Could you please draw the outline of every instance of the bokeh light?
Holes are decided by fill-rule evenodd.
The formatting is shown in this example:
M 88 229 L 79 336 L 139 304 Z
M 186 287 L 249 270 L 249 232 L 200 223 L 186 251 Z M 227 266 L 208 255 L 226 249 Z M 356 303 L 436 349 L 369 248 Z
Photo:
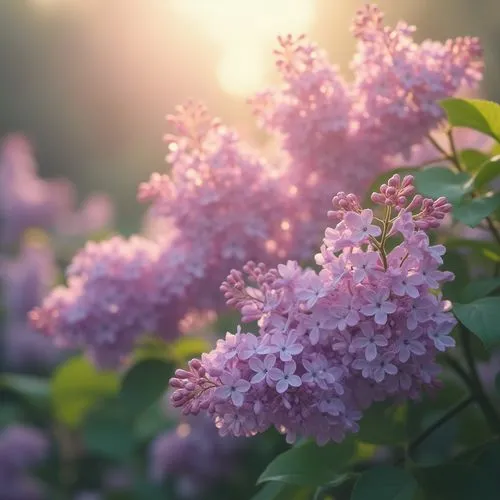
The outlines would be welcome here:
M 174 12 L 196 22 L 200 29 L 198 36 L 206 36 L 220 46 L 222 52 L 216 68 L 216 74 L 220 85 L 223 90 L 233 95 L 246 96 L 258 90 L 266 83 L 267 72 L 271 59 L 271 51 L 277 34 L 305 32 L 310 29 L 314 21 L 316 12 L 316 0 L 219 0 L 215 1 L 197 0 L 171 0 Z

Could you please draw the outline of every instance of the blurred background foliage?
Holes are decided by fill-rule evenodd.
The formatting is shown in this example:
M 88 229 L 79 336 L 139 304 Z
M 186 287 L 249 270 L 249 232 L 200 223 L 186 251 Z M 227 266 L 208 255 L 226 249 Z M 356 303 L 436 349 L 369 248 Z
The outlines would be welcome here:
M 213 112 L 241 130 L 243 135 L 258 140 L 245 98 L 273 81 L 274 75 L 271 53 L 276 34 L 291 32 L 306 32 L 327 49 L 332 60 L 347 72 L 354 43 L 348 29 L 355 10 L 365 2 L 354 0 L 42 0 L 0 0 L 0 137 L 13 132 L 22 132 L 33 142 L 42 177 L 66 177 L 77 185 L 80 197 L 97 190 L 109 193 L 117 205 L 118 228 L 127 235 L 137 230 L 144 209 L 134 201 L 137 184 L 148 177 L 150 172 L 164 170 L 165 145 L 161 139 L 166 129 L 165 114 L 189 97 L 204 100 Z M 498 57 L 500 6 L 496 0 L 417 0 L 379 0 L 379 4 L 391 24 L 402 18 L 418 26 L 417 40 L 432 38 L 438 40 L 461 35 L 480 35 L 485 50 L 486 75 L 481 95 L 486 98 L 500 99 L 500 67 Z

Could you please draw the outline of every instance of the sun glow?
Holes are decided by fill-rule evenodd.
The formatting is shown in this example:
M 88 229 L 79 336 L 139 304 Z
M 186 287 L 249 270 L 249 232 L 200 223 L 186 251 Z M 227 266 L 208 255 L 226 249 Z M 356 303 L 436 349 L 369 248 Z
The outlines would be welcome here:
M 262 87 L 266 82 L 266 70 L 270 62 L 272 46 L 273 48 L 277 34 L 300 33 L 308 30 L 314 21 L 315 11 L 315 0 L 171 0 L 174 10 L 179 14 L 195 21 L 204 33 L 221 47 L 222 53 L 216 72 L 219 83 L 226 92 L 237 95 L 249 95 Z

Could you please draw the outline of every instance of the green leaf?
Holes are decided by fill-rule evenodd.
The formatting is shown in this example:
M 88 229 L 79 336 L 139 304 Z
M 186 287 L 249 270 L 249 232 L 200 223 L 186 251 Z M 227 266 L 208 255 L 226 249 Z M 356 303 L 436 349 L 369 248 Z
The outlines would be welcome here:
M 497 374 L 495 378 L 495 388 L 498 394 L 500 395 L 500 372 Z
M 134 446 L 134 439 L 130 421 L 126 419 L 126 414 L 121 406 L 120 401 L 115 399 L 110 399 L 94 408 L 86 417 L 83 427 L 83 438 L 85 446 L 88 452 L 111 459 L 122 461 L 129 459 L 132 454 Z
M 453 455 L 459 430 L 459 424 L 458 417 L 457 416 L 447 421 L 438 428 L 420 444 L 415 449 L 409 450 L 408 455 L 414 463 L 422 466 L 437 465 L 449 461 Z M 446 410 L 442 409 L 430 409 L 423 417 L 421 421 L 421 431 L 431 426 L 441 417 L 446 414 Z
M 454 273 L 455 277 L 453 281 L 445 283 L 443 287 L 443 292 L 445 297 L 453 301 L 458 300 L 464 287 L 466 286 L 469 281 L 468 264 L 467 260 L 463 255 L 458 252 L 453 250 L 448 250 L 444 256 L 443 261 L 443 268 Z
M 253 496 L 251 500 L 310 500 L 312 491 L 309 487 L 301 487 L 296 485 L 277 482 L 272 482 L 265 485 Z
M 170 353 L 171 357 L 180 363 L 184 362 L 203 353 L 211 350 L 211 345 L 206 339 L 199 337 L 187 336 L 181 338 L 171 345 Z
M 470 176 L 465 173 L 456 173 L 447 168 L 439 167 L 433 167 L 421 170 L 414 173 L 415 179 L 415 184 L 418 192 L 427 197 L 433 198 L 437 198 L 444 195 L 451 203 L 458 203 L 465 194 L 469 193 L 472 189 L 468 182 Z
M 461 293 L 460 297 L 459 302 L 464 303 L 469 303 L 473 301 L 487 296 L 496 291 L 500 286 L 500 278 L 486 278 L 484 279 L 476 280 L 469 283 L 465 286 Z
M 483 133 L 491 137 L 500 142 L 500 105 L 491 101 L 476 99 L 464 99 L 452 98 L 441 101 L 441 105 L 447 113 L 449 122 L 452 126 L 469 128 Z
M 489 260 L 500 261 L 500 254 L 498 254 L 498 246 L 496 243 L 487 241 L 458 238 L 448 238 L 445 243 L 448 250 L 455 249 L 465 249 L 470 251 L 477 256 L 483 257 Z
M 479 337 L 487 348 L 500 344 L 500 297 L 485 297 L 466 304 L 454 303 L 453 311 L 458 320 L 468 329 Z
M 495 157 L 490 159 L 482 165 L 477 171 L 471 181 L 476 189 L 480 189 L 487 184 L 500 175 L 500 156 Z
M 352 494 L 351 500 L 412 500 L 416 494 L 418 489 L 418 484 L 414 477 L 408 472 L 403 469 L 387 466 L 380 466 L 369 470 L 361 475 L 355 484 Z
M 335 474 L 344 469 L 355 451 L 354 440 L 348 438 L 339 444 L 333 443 L 320 447 L 311 441 L 299 447 L 295 447 L 281 454 L 272 461 L 258 479 L 258 484 L 267 481 L 278 481 L 290 484 L 309 486 L 321 486 L 334 478 Z
M 478 467 L 496 484 L 496 491 L 500 493 L 500 477 L 499 473 L 500 469 L 500 442 L 496 440 L 485 446 L 483 451 L 480 456 L 476 459 L 475 464 Z
M 149 334 L 142 337 L 134 351 L 134 361 L 137 363 L 144 360 L 157 359 L 164 360 L 168 360 L 170 355 L 170 344 L 163 340 Z
M 406 406 L 396 406 L 393 402 L 382 402 L 373 404 L 365 413 L 360 423 L 360 429 L 357 434 L 357 438 L 364 442 L 377 445 L 394 445 L 405 442 L 406 437 L 405 422 Z
M 119 384 L 117 374 L 110 372 L 98 372 L 90 361 L 83 357 L 75 357 L 70 359 L 56 369 L 50 382 L 52 403 L 56 419 L 73 428 L 79 426 L 87 413 L 96 402 L 117 392 Z
M 165 411 L 162 409 L 161 404 L 154 404 L 144 411 L 134 423 L 134 436 L 137 441 L 142 443 L 146 443 L 161 432 L 173 427 L 174 423 L 165 415 Z
M 124 376 L 120 392 L 120 398 L 126 410 L 132 415 L 138 415 L 148 408 L 161 397 L 167 388 L 169 379 L 173 373 L 173 369 L 171 365 L 164 361 L 156 359 L 151 359 L 142 361 L 133 366 Z
M 241 322 L 241 317 L 237 312 L 233 311 L 228 311 L 218 317 L 214 326 L 214 330 L 219 336 L 223 338 L 227 332 L 234 333 Z
M 475 172 L 484 164 L 489 161 L 489 156 L 482 152 L 474 149 L 466 149 L 459 153 L 461 164 L 465 166 L 466 170 L 471 173 Z
M 425 498 L 429 500 L 469 500 L 473 499 L 488 500 L 498 500 L 498 491 L 496 491 L 495 485 L 487 473 L 479 467 L 470 464 L 456 463 L 420 469 L 415 471 L 418 481 L 423 488 L 426 495 Z
M 456 219 L 469 226 L 474 227 L 478 225 L 481 221 L 493 212 L 500 207 L 500 193 L 479 198 L 474 198 L 468 201 L 465 201 L 453 207 L 453 214 Z
M 14 404 L 10 403 L 2 402 L 2 405 L 0 405 L 0 429 L 15 423 L 22 419 L 22 412 L 20 408 Z
M 7 374 L 0 377 L 0 387 L 5 387 L 19 394 L 31 402 L 39 406 L 44 406 L 50 399 L 50 388 L 48 380 L 39 377 L 19 374 Z

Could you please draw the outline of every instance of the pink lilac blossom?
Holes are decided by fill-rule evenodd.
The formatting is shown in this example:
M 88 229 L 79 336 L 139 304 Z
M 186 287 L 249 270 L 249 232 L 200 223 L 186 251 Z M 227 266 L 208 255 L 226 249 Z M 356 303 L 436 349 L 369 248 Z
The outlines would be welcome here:
M 172 299 L 169 303 L 176 305 L 163 311 L 162 306 L 174 293 L 165 298 L 166 290 L 160 290 L 164 295 L 160 295 L 157 280 L 159 259 L 165 255 L 156 243 L 139 237 L 133 237 L 127 240 L 117 236 L 101 243 L 89 242 L 74 258 L 67 270 L 68 285 L 56 287 L 40 306 L 30 313 L 32 324 L 40 331 L 51 338 L 60 347 L 82 347 L 98 366 L 109 367 L 117 366 L 132 350 L 141 336 L 153 331 L 163 338 L 170 339 L 178 335 L 177 325 L 184 313 L 182 306 Z
M 482 78 L 482 52 L 478 39 L 473 37 L 462 37 L 442 43 L 426 40 L 418 45 L 412 38 L 416 28 L 402 21 L 398 22 L 394 28 L 383 26 L 383 13 L 374 5 L 360 9 L 354 21 L 352 31 L 358 43 L 351 66 L 355 76 L 352 89 L 359 126 L 366 130 L 365 137 L 374 149 L 382 148 L 389 154 L 409 154 L 412 146 L 421 143 L 431 129 L 435 128 L 444 117 L 444 113 L 439 104 L 439 100 L 452 96 L 464 88 L 474 88 Z
M 401 21 L 394 29 L 383 25 L 383 16 L 378 7 L 367 5 L 358 11 L 351 29 L 357 41 L 357 48 L 351 63 L 353 82 L 345 81 L 322 49 L 302 36 L 294 37 L 290 35 L 278 37 L 279 48 L 275 51 L 277 68 L 283 80 L 282 86 L 263 91 L 250 100 L 259 125 L 272 134 L 289 159 L 282 178 L 285 187 L 298 192 L 300 210 L 293 218 L 297 241 L 314 242 L 320 231 L 318 222 L 328 205 L 330 192 L 343 189 L 360 195 L 377 173 L 395 164 L 396 157 L 407 157 L 412 149 L 423 142 L 427 134 L 444 118 L 438 101 L 465 89 L 475 88 L 482 76 L 481 49 L 477 38 L 463 37 L 443 43 L 428 41 L 418 44 L 411 38 L 415 28 Z
M 373 402 L 388 399 L 418 398 L 423 390 L 438 387 L 436 354 L 455 346 L 455 341 L 450 335 L 455 323 L 449 303 L 441 298 L 439 288 L 443 282 L 453 279 L 452 273 L 439 270 L 444 249 L 432 246 L 425 231 L 444 218 L 452 207 L 443 200 L 430 200 L 414 194 L 413 178 L 395 175 L 371 198 L 383 208 L 383 220 L 361 207 L 355 197 L 341 193 L 334 198 L 331 217 L 337 219 L 337 225 L 329 230 L 316 260 L 322 269 L 319 273 L 301 268 L 293 261 L 269 271 L 263 264 L 246 264 L 244 274 L 233 270 L 221 287 L 228 303 L 240 309 L 245 320 L 246 311 L 253 311 L 249 319 L 258 319 L 259 335 L 238 332 L 234 335 L 228 333 L 211 352 L 191 361 L 187 370 L 178 370 L 170 385 L 175 389 L 170 400 L 186 414 L 198 414 L 201 410 L 211 416 L 221 435 L 251 436 L 274 426 L 292 442 L 299 436 L 314 437 L 319 444 L 342 440 L 346 433 L 356 432 L 363 411 Z M 357 267 L 363 254 L 370 256 L 370 270 L 360 277 Z M 390 251 L 385 250 L 388 238 L 396 243 Z M 246 355 L 246 345 L 252 345 L 252 356 Z M 338 278 L 338 265 L 344 266 L 344 272 Z
M 140 185 L 138 196 L 139 200 L 152 202 L 155 214 L 169 217 L 176 228 L 182 232 L 183 239 L 197 245 L 201 239 L 206 253 L 205 259 L 211 267 L 216 266 L 225 272 L 232 262 L 244 262 L 254 255 L 263 257 L 272 252 L 283 252 L 286 247 L 286 232 L 279 229 L 285 212 L 276 210 L 280 203 L 280 187 L 271 167 L 254 151 L 242 142 L 235 131 L 223 126 L 218 119 L 212 118 L 203 105 L 189 101 L 185 106 L 178 106 L 176 114 L 168 117 L 178 135 L 168 134 L 166 138 L 170 152 L 167 158 L 172 167 L 169 175 L 153 174 L 149 182 Z

